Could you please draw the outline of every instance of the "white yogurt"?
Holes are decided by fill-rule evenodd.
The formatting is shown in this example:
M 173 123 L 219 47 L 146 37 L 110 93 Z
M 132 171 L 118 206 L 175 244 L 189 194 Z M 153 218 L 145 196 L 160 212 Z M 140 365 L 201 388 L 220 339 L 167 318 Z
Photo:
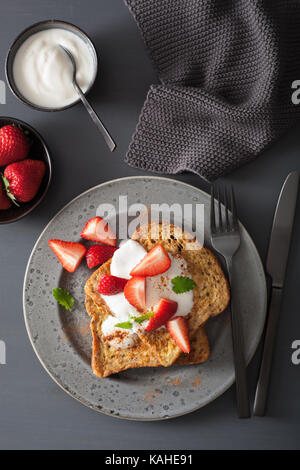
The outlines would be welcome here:
M 123 292 L 113 295 L 101 295 L 106 304 L 114 315 L 120 322 L 124 322 L 128 320 L 129 315 L 134 316 L 140 315 L 137 309 L 129 303 L 125 297 Z
M 119 277 L 126 279 L 131 279 L 130 272 L 139 262 L 145 256 L 147 252 L 138 242 L 131 240 L 127 240 L 121 244 L 119 249 L 114 252 L 112 259 L 110 269 L 110 274 Z M 138 310 L 127 301 L 123 292 L 113 295 L 101 295 L 103 299 L 113 314 L 118 320 L 118 322 L 124 322 L 129 320 L 129 316 L 139 316 L 140 314 Z
M 42 107 L 59 108 L 69 105 L 79 98 L 72 84 L 72 67 L 70 61 L 59 47 L 59 43 L 69 49 L 75 59 L 77 67 L 77 73 L 76 77 L 79 85 L 85 92 L 93 79 L 94 71 L 94 63 L 92 54 L 85 42 L 76 34 L 61 28 L 53 28 L 41 31 L 32 35 L 21 45 L 16 54 L 13 65 L 13 74 L 15 83 L 20 93 L 29 101 L 34 104 Z
M 127 240 L 121 243 L 120 248 L 114 253 L 111 264 L 111 274 L 115 276 L 121 277 L 127 279 L 131 279 L 130 273 L 133 268 L 144 258 L 147 252 L 139 243 L 133 240 Z
M 139 324 L 133 321 L 131 317 L 138 316 L 142 314 L 126 300 L 123 292 L 109 296 L 101 295 L 113 315 L 102 323 L 102 330 L 104 337 L 107 337 L 111 345 L 115 347 L 131 347 L 136 343 L 137 333 L 142 331 L 146 328 L 148 321 Z M 169 255 L 171 260 L 171 265 L 169 270 L 162 274 L 155 276 L 146 278 L 146 311 L 154 311 L 161 297 L 178 302 L 177 316 L 187 316 L 193 307 L 193 290 L 180 294 L 176 294 L 172 289 L 172 285 L 171 280 L 177 276 L 185 276 L 190 277 L 187 264 L 183 257 L 179 254 Z M 131 240 L 122 243 L 119 249 L 114 253 L 111 264 L 111 274 L 126 279 L 130 279 L 130 272 L 141 260 L 148 253 L 138 242 Z M 132 322 L 132 329 L 121 329 L 127 333 L 123 341 L 119 339 L 119 329 L 115 324 L 128 321 Z
M 106 320 L 102 324 L 102 332 L 105 338 L 109 341 L 110 345 L 118 349 L 129 348 L 134 347 L 138 339 L 138 337 L 135 332 L 131 332 L 130 330 L 126 330 L 115 326 L 119 321 L 118 319 L 112 316 L 108 316 Z
M 161 298 L 164 298 L 178 302 L 178 307 L 176 312 L 176 316 L 187 316 L 193 307 L 193 290 L 188 291 L 177 295 L 173 290 L 171 280 L 178 276 L 182 276 L 191 277 L 189 273 L 187 263 L 181 255 L 177 254 L 172 255 L 168 254 L 171 260 L 171 265 L 168 271 L 162 274 L 155 276 L 146 278 L 146 307 L 148 311 L 153 311 Z

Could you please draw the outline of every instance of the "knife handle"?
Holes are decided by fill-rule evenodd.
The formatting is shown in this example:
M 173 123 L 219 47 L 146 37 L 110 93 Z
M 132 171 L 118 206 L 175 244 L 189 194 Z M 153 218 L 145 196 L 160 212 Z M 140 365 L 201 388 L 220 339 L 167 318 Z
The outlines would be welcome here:
M 246 365 L 244 349 L 244 342 L 242 325 L 240 319 L 240 312 L 235 308 L 234 301 L 235 296 L 234 289 L 234 284 L 232 281 L 232 259 L 228 259 L 226 260 L 231 291 L 231 301 L 230 305 L 231 315 L 232 340 L 235 372 L 236 390 L 237 410 L 239 418 L 249 418 L 251 414 L 250 411 L 249 395 L 248 388 L 246 370 Z
M 282 289 L 273 287 L 272 289 L 267 324 L 266 334 L 264 343 L 262 360 L 257 385 L 254 404 L 254 415 L 261 417 L 265 415 L 271 371 L 273 354 L 276 336 L 277 326 L 279 318 L 282 293 Z

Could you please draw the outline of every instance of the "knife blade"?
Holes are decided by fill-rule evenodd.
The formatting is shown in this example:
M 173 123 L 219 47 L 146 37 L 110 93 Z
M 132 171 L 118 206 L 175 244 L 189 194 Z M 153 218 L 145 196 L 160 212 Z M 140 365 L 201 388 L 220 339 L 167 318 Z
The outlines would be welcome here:
M 292 172 L 287 176 L 280 193 L 274 217 L 267 257 L 266 266 L 268 274 L 271 276 L 273 287 L 283 288 L 284 281 L 287 262 L 295 212 L 299 180 L 299 172 Z
M 266 407 L 271 371 L 272 360 L 278 321 L 280 312 L 281 300 L 285 277 L 294 220 L 297 198 L 299 182 L 299 172 L 291 172 L 287 177 L 284 183 L 279 196 L 275 212 L 269 245 L 266 264 L 266 269 L 272 280 L 272 286 L 266 332 L 261 365 L 257 385 L 254 404 L 254 416 L 264 416 L 266 411 Z

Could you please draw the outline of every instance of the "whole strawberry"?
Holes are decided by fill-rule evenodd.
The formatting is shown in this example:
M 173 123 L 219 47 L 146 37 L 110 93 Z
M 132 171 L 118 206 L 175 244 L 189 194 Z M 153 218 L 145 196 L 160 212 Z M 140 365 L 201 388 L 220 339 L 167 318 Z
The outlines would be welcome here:
M 8 125 L 0 128 L 0 166 L 2 166 L 22 160 L 26 158 L 28 154 L 29 150 L 29 143 L 23 132 L 17 127 L 12 125 Z
M 8 195 L 13 201 L 26 202 L 32 200 L 37 193 L 45 173 L 46 167 L 44 162 L 30 159 L 27 159 L 22 161 L 10 164 L 5 168 L 4 175 L 4 180 Z
M 4 185 L 1 176 L 0 178 L 0 210 L 5 210 L 10 208 L 12 204 L 6 193 Z

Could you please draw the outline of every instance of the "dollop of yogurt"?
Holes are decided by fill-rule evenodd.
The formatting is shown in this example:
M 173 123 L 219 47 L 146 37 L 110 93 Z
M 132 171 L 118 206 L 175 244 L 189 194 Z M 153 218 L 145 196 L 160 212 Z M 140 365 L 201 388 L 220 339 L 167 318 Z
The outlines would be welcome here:
M 176 316 L 187 316 L 193 307 L 193 291 L 191 290 L 177 295 L 173 290 L 171 280 L 178 276 L 182 276 L 191 277 L 189 273 L 187 264 L 184 258 L 179 254 L 169 254 L 171 261 L 171 266 L 165 273 L 146 278 L 146 309 L 149 311 L 153 311 L 161 298 L 169 299 L 178 302 L 178 307 L 176 312 Z
M 133 333 L 123 329 L 115 326 L 119 321 L 118 319 L 112 316 L 108 316 L 106 320 L 102 324 L 102 332 L 104 336 L 111 346 L 115 347 L 117 349 L 129 348 L 134 347 L 137 341 L 138 341 L 138 337 L 136 333 Z
M 147 252 L 140 243 L 133 240 L 127 240 L 122 242 L 119 249 L 113 255 L 110 269 L 112 275 L 120 277 L 127 279 L 131 279 L 130 273 L 133 268 L 144 258 Z
M 102 331 L 105 338 L 109 341 L 111 345 L 117 348 L 128 347 L 133 347 L 136 343 L 138 337 L 137 334 L 146 328 L 148 321 L 141 323 L 134 322 L 131 317 L 137 317 L 142 314 L 126 300 L 123 292 L 111 296 L 101 295 L 113 315 L 109 317 L 102 323 Z M 178 308 L 175 316 L 187 316 L 193 307 L 193 290 L 180 294 L 176 294 L 172 289 L 172 285 L 171 280 L 177 276 L 184 276 L 191 277 L 189 273 L 187 264 L 183 257 L 179 254 L 169 254 L 171 261 L 171 265 L 168 271 L 162 274 L 155 276 L 146 278 L 146 311 L 154 311 L 156 306 L 161 298 L 171 299 L 178 303 Z M 130 273 L 133 268 L 143 259 L 147 252 L 138 241 L 128 240 L 121 244 L 120 248 L 113 254 L 111 265 L 111 274 L 120 277 L 127 279 L 131 278 Z M 116 324 L 131 321 L 132 328 L 128 329 L 123 329 L 115 326 Z
M 72 32 L 61 28 L 51 28 L 35 33 L 25 40 L 18 50 L 14 59 L 13 68 L 13 75 L 15 84 L 19 91 L 27 100 L 36 105 L 48 108 L 60 108 L 69 105 L 79 98 L 72 84 L 72 67 L 70 61 L 59 47 L 60 44 L 68 49 L 72 54 L 75 60 L 77 67 L 77 71 L 76 78 L 83 91 L 86 91 L 92 79 L 94 72 L 94 66 L 93 57 L 87 45 L 79 36 Z

